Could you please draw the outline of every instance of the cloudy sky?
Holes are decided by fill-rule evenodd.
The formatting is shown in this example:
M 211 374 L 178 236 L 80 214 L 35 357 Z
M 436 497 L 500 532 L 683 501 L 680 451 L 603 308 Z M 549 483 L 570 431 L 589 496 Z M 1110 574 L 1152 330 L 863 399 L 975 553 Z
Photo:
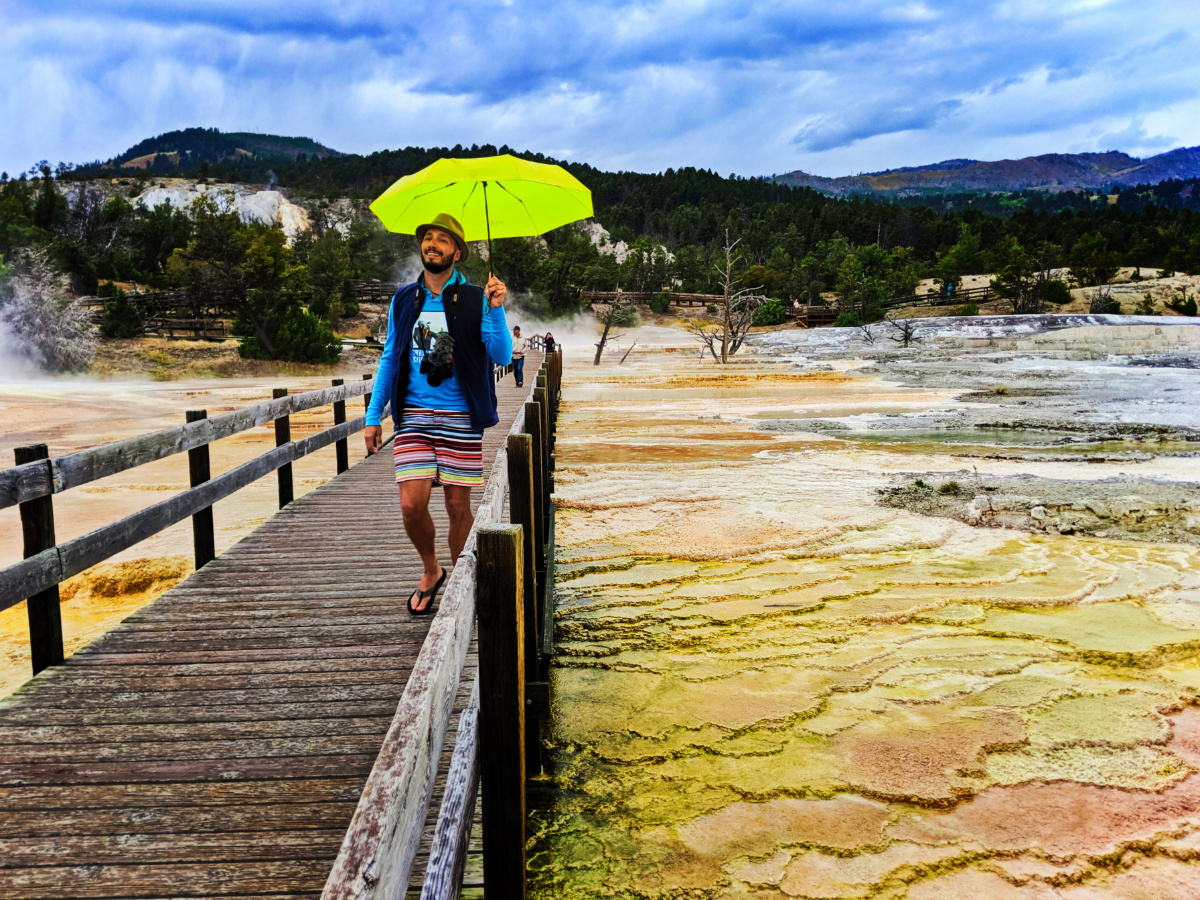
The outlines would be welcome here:
M 1044 153 L 1120 149 L 1143 157 L 1175 146 L 1200 144 L 1200 2 L 1193 0 L 834 0 L 771 2 L 512 0 L 507 2 L 376 0 L 101 0 L 0 0 L 0 167 L 15 174 L 41 159 L 76 162 L 112 157 L 146 136 L 193 125 L 308 136 L 342 151 L 363 152 L 409 145 L 506 144 L 605 167 L 649 171 L 687 164 L 747 175 L 803 170 L 833 176 L 960 157 L 991 159 Z

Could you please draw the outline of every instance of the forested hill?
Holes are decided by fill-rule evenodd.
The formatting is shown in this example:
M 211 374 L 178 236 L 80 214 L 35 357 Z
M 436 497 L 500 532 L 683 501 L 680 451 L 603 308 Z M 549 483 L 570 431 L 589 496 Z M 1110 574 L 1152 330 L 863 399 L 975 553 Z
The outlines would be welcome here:
M 540 154 L 489 145 L 445 148 L 406 148 L 363 155 L 340 153 L 309 138 L 247 133 L 226 133 L 214 128 L 191 128 L 147 138 L 110 160 L 76 167 L 77 174 L 85 177 L 138 170 L 160 175 L 206 176 L 228 181 L 277 181 L 300 193 L 323 196 L 374 196 L 397 178 L 446 155 L 465 157 L 510 153 L 531 159 L 550 161 Z M 1043 194 L 1091 192 L 1115 193 L 1129 188 L 1200 179 L 1200 147 L 1175 149 L 1143 160 L 1115 150 L 1102 153 L 1048 154 L 1014 160 L 984 161 L 959 158 L 926 165 L 831 178 L 796 171 L 763 179 L 730 179 L 741 183 L 764 180 L 793 187 L 804 187 L 839 196 L 863 194 L 945 208 L 948 192 L 979 195 L 1037 192 Z M 1055 209 L 1072 207 L 1072 199 L 1027 198 L 1018 206 Z M 603 181 L 605 174 L 584 165 L 564 164 L 578 173 Z M 988 213 L 1006 214 L 1005 206 L 993 203 Z M 615 173 L 626 179 L 634 173 Z
M 223 166 L 232 172 L 258 173 L 266 166 L 280 162 L 334 157 L 343 155 L 308 138 L 240 132 L 222 133 L 219 129 L 196 127 L 165 133 L 142 141 L 107 162 L 94 162 L 81 167 L 76 171 L 85 172 L 144 170 L 163 175 L 198 171 L 201 166 Z
M 583 164 L 554 160 L 541 154 L 502 146 L 409 147 L 364 155 L 340 153 L 308 138 L 221 132 L 216 129 L 191 128 L 144 140 L 110 161 L 85 164 L 65 174 L 74 178 L 110 177 L 116 173 L 144 178 L 178 176 L 229 182 L 276 183 L 300 197 L 371 199 L 384 191 L 392 182 L 445 156 L 472 157 L 509 153 L 536 161 L 559 162 L 591 188 L 604 224 L 628 239 L 638 235 L 672 237 L 687 243 L 701 237 L 688 223 L 705 219 L 704 207 L 747 208 L 766 202 L 819 207 L 829 194 L 866 197 L 903 207 L 924 206 L 943 213 L 976 211 L 1006 218 L 1018 212 L 1090 212 L 1112 205 L 1130 214 L 1150 206 L 1200 210 L 1200 148 L 1177 150 L 1142 162 L 1120 153 L 1060 155 L 1032 158 L 1044 172 L 1060 166 L 1077 172 L 1088 165 L 1098 172 L 1145 173 L 1146 181 L 1127 184 L 1108 183 L 1105 189 L 975 188 L 885 191 L 883 176 L 932 179 L 953 169 L 965 178 L 982 167 L 999 166 L 1011 175 L 1014 169 L 1003 164 L 961 160 L 844 179 L 811 179 L 812 185 L 790 184 L 791 176 L 768 178 L 723 177 L 709 170 L 685 167 L 658 173 L 608 172 Z M 674 213 L 683 207 L 690 211 L 681 218 Z M 711 222 L 703 231 L 713 234 Z
M 618 255 L 571 228 L 557 229 L 538 243 L 517 239 L 495 242 L 496 264 L 513 288 L 542 297 L 554 313 L 575 310 L 582 290 L 659 290 L 666 284 L 702 294 L 717 291 L 714 272 L 728 240 L 737 240 L 742 276 L 774 297 L 816 299 L 829 290 L 863 309 L 912 292 L 923 277 L 956 284 L 966 274 L 995 274 L 1007 285 L 1031 283 L 1065 264 L 1081 284 L 1100 284 L 1120 266 L 1163 268 L 1200 274 L 1200 179 L 1102 191 L 941 192 L 911 197 L 852 195 L 839 198 L 813 189 L 687 167 L 656 173 L 609 172 L 567 161 L 566 167 L 592 190 L 596 220 L 628 251 Z M 209 204 L 183 210 L 142 201 L 167 173 L 213 183 L 244 182 L 247 189 L 277 184 L 319 224 L 325 208 L 375 198 L 397 179 L 444 157 L 474 157 L 514 151 L 506 147 L 405 148 L 363 155 L 308 152 L 295 139 L 273 138 L 258 149 L 194 160 L 204 141 L 236 136 L 191 132 L 191 151 L 172 161 L 165 142 L 132 148 L 158 154 L 150 168 L 115 169 L 112 163 L 45 171 L 45 177 L 0 178 L 0 256 L 7 260 L 29 247 L 44 247 L 81 292 L 93 293 L 105 279 L 171 286 L 210 271 L 243 272 L 248 247 L 271 244 L 279 272 L 311 281 L 330 277 L 339 291 L 352 278 L 390 278 L 411 248 L 411 238 L 386 234 L 373 218 L 362 214 L 346 235 L 320 225 L 288 249 L 280 232 L 236 221 Z M 219 244 L 221 267 L 204 255 Z M 525 158 L 550 162 L 542 154 L 519 152 Z

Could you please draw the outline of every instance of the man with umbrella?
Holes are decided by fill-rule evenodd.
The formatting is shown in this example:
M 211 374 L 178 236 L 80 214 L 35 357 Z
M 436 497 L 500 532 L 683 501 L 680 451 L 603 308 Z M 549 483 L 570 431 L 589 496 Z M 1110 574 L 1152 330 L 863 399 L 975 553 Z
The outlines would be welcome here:
M 490 262 L 492 238 L 531 237 L 594 215 L 590 191 L 562 167 L 504 155 L 466 159 L 441 159 L 398 180 L 371 204 L 370 209 L 391 232 L 417 235 L 425 271 L 415 284 L 402 287 L 392 300 L 387 343 L 377 374 L 365 435 L 369 453 L 380 448 L 382 407 L 390 398 L 396 427 L 395 460 L 405 526 L 424 563 L 424 574 L 409 599 L 410 612 L 428 614 L 446 575 L 436 559 L 433 524 L 427 509 L 433 483 L 443 484 L 450 521 L 449 541 L 453 563 L 461 552 L 471 525 L 470 488 L 482 482 L 482 431 L 498 422 L 491 363 L 507 364 L 511 357 L 511 339 L 504 316 L 505 285 L 492 275 L 483 289 L 467 283 L 452 267 L 468 255 L 467 240 L 487 240 Z M 420 336 L 427 351 L 412 347 L 412 331 L 419 319 L 430 330 Z M 430 316 L 444 315 L 444 325 Z
M 382 441 L 381 419 L 384 406 L 391 400 L 395 435 L 393 455 L 405 530 L 422 560 L 424 572 L 407 600 L 412 615 L 427 615 L 448 574 L 437 560 L 435 527 L 428 508 L 434 484 L 442 485 L 448 518 L 451 562 L 456 563 L 472 525 L 471 488 L 482 484 L 482 432 L 498 422 L 492 365 L 508 365 L 513 346 L 505 315 L 506 286 L 492 274 L 484 288 L 469 283 L 454 267 L 470 254 L 460 222 L 444 212 L 416 229 L 424 270 L 415 283 L 400 287 L 391 301 L 386 342 L 376 376 L 364 435 L 368 453 L 377 453 Z

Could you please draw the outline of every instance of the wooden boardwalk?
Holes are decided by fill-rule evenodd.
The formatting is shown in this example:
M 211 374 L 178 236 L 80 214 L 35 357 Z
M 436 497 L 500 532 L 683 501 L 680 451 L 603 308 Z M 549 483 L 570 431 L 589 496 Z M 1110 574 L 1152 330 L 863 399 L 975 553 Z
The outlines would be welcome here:
M 421 565 L 404 537 L 391 471 L 390 447 L 295 502 L 234 547 L 61 665 L 40 673 L 0 707 L 0 898 L 292 898 L 319 897 L 431 620 L 411 618 L 404 605 Z M 485 435 L 485 472 L 529 392 L 506 377 L 498 385 L 501 423 Z M 459 691 L 460 707 L 469 695 L 475 663 L 469 659 Z M 432 828 L 427 827 L 411 883 L 418 883 Z M 444 543 L 446 521 L 438 497 L 432 507 Z M 536 373 L 542 354 L 529 352 L 526 373 Z M 478 864 L 469 863 L 467 884 L 477 883 Z M 440 777 L 428 823 L 436 821 Z M 441 759 L 449 761 L 454 720 Z

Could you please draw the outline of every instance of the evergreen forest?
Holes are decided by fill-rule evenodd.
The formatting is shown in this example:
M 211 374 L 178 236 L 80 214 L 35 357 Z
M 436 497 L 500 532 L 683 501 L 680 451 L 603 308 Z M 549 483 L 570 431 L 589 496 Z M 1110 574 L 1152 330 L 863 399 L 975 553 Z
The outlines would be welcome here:
M 538 312 L 549 317 L 578 311 L 583 290 L 719 292 L 716 266 L 727 241 L 738 240 L 740 282 L 781 301 L 819 302 L 835 293 L 840 305 L 862 310 L 913 292 L 920 279 L 933 277 L 948 285 L 968 274 L 994 274 L 1002 287 L 1019 291 L 1046 273 L 1067 270 L 1078 285 L 1102 284 L 1122 265 L 1200 273 L 1200 183 L 1191 180 L 1092 193 L 1079 191 L 831 197 L 814 190 L 692 168 L 669 169 L 662 173 L 605 172 L 586 165 L 561 163 L 593 191 L 596 221 L 629 251 L 621 263 L 572 225 L 534 240 L 496 241 L 494 270 Z M 108 293 L 113 303 L 107 334 L 132 333 L 128 315 L 121 325 L 122 291 L 102 284 L 117 282 L 219 293 L 239 310 L 237 325 L 246 355 L 321 361 L 337 354 L 332 334 L 339 319 L 356 312 L 352 282 L 363 279 L 397 280 L 416 250 L 412 237 L 387 234 L 366 212 L 345 232 L 321 226 L 321 202 L 341 198 L 367 202 L 400 177 L 444 156 L 483 156 L 512 151 L 505 147 L 408 148 L 365 155 L 337 154 L 305 142 L 273 143 L 271 152 L 232 155 L 204 128 L 192 143 L 137 170 L 42 164 L 19 177 L 0 176 L 0 258 L 19 267 L 24 249 L 43 250 L 79 294 Z M 276 185 L 313 211 L 314 231 L 288 245 L 279 229 L 244 222 L 209 196 L 186 211 L 163 204 L 148 209 L 133 200 L 164 177 L 188 177 L 214 184 Z M 474 258 L 465 268 L 474 280 L 486 277 L 484 262 Z M 530 160 L 552 162 L 539 154 L 519 153 Z M 159 143 L 133 148 L 153 154 Z

